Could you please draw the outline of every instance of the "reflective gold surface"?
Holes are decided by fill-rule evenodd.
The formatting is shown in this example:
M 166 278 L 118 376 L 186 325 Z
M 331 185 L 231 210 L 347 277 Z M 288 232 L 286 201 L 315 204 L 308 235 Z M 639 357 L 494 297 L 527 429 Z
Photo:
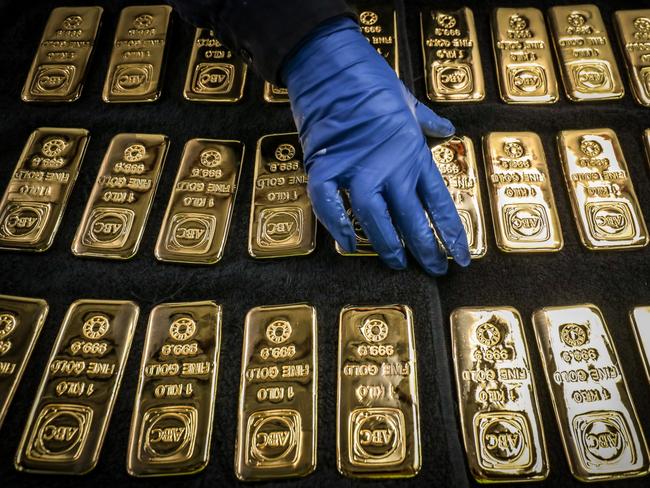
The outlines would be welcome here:
M 259 139 L 257 146 L 254 180 L 249 228 L 249 254 L 256 258 L 270 258 L 309 254 L 315 249 L 316 221 L 307 193 L 307 176 L 304 171 L 302 150 L 297 133 L 269 134 Z
M 160 98 L 166 39 L 172 8 L 166 5 L 126 6 L 121 12 L 115 35 L 111 57 L 102 96 L 104 102 L 151 102 Z
M 485 99 L 485 88 L 473 12 L 468 8 L 464 7 L 457 10 L 428 10 L 420 12 L 421 39 L 422 43 L 426 89 L 429 100 L 440 102 L 462 102 L 479 101 Z
M 453 359 L 455 363 L 456 382 L 463 437 L 471 473 L 478 482 L 542 481 L 548 476 L 549 470 L 544 434 L 526 340 L 520 314 L 512 307 L 486 308 L 463 307 L 453 311 L 450 318 Z
M 269 103 L 289 103 L 289 98 L 287 89 L 283 87 L 279 87 L 265 80 L 264 85 L 264 89 L 263 96 L 265 101 Z
M 46 300 L 0 295 L 0 429 L 2 425 L 16 390 L 24 372 L 49 310 Z
M 317 426 L 317 388 L 318 378 L 316 310 L 305 303 L 288 305 L 256 307 L 250 310 L 246 317 L 242 355 L 235 467 L 235 473 L 238 479 L 246 481 L 306 476 L 316 468 Z
M 205 264 L 214 264 L 222 258 L 227 237 L 240 176 L 244 147 L 241 142 L 206 139 L 191 139 L 186 144 L 155 249 L 157 259 L 164 261 Z
M 247 73 L 247 66 L 237 55 L 227 48 L 216 38 L 210 29 L 196 28 L 194 40 L 187 72 L 183 95 L 188 100 L 196 101 L 234 103 L 240 100 L 243 96 Z
M 71 305 L 63 321 L 35 399 L 15 459 L 15 467 L 20 471 L 54 474 L 84 474 L 96 467 L 123 374 L 139 312 L 138 306 L 131 301 L 79 300 Z
M 556 52 L 558 56 L 560 71 L 567 97 L 574 101 L 608 100 L 621 98 L 624 94 L 624 89 L 608 35 L 598 7 L 590 4 L 582 5 L 556 6 L 549 9 L 549 19 Z
M 492 132 L 483 137 L 484 158 L 492 216 L 497 245 L 503 252 L 550 252 L 559 251 L 563 246 L 563 238 L 555 204 L 544 151 L 539 136 L 531 132 Z
M 338 254 L 345 256 L 377 256 L 377 254 L 374 250 L 370 242 L 353 212 L 350 203 L 348 191 L 343 191 L 341 195 L 348 216 L 352 224 L 355 235 L 356 243 L 356 250 L 353 252 L 347 252 L 335 241 L 335 248 Z
M 125 134 L 117 134 L 112 140 L 105 155 L 72 245 L 72 252 L 78 256 L 88 256 L 118 259 L 128 259 L 134 256 L 137 252 L 158 183 L 168 148 L 168 139 L 165 135 L 151 134 Z
M 637 306 L 630 313 L 630 317 L 634 334 L 648 380 L 650 383 L 650 306 Z
M 632 92 L 637 102 L 643 106 L 650 107 L 650 9 L 643 10 L 622 10 L 615 12 L 614 18 L 616 30 L 621 48 L 624 54 L 628 74 L 632 87 Z
M 32 132 L 23 150 L 0 203 L 0 249 L 14 249 L 34 251 L 46 251 L 52 244 L 79 171 L 89 139 L 89 132 L 84 129 L 58 128 L 40 128 Z
M 212 429 L 216 392 L 221 330 L 221 307 L 212 301 L 168 303 L 156 306 L 150 314 L 141 362 L 139 379 L 132 419 L 127 459 L 127 471 L 134 476 L 178 475 L 195 473 L 205 468 L 209 460 Z
M 590 250 L 606 249 L 627 249 L 643 247 L 648 244 L 648 231 L 629 175 L 627 166 L 616 134 L 610 129 L 581 130 L 561 131 L 558 136 L 558 144 L 564 175 L 571 201 L 573 213 L 577 224 L 582 243 Z
M 492 20 L 492 39 L 497 71 L 500 95 L 505 103 L 555 103 L 558 99 L 558 89 L 552 56 L 552 48 L 547 35 L 544 17 L 541 11 L 535 8 L 498 8 L 493 11 Z
M 400 478 L 416 476 L 421 466 L 421 455 L 419 425 L 419 404 L 417 386 L 417 366 L 412 313 L 409 307 L 402 305 L 390 305 L 381 307 L 366 307 L 348 306 L 342 309 L 340 316 L 339 331 L 337 409 L 337 469 L 346 476 L 357 478 Z
M 486 233 L 474 146 L 470 138 L 463 136 L 455 136 L 449 140 L 439 144 L 430 139 L 429 143 L 434 161 L 441 174 L 454 202 L 467 236 L 470 253 L 474 260 L 483 257 L 487 251 Z
M 644 132 L 643 136 L 646 155 L 648 165 L 650 165 L 650 129 L 646 129 Z
M 103 11 L 102 7 L 94 6 L 92 7 L 61 7 L 53 9 L 48 20 L 21 94 L 22 100 L 27 102 L 36 101 L 42 102 L 49 101 L 55 102 L 76 100 L 80 97 L 89 61 L 92 54 Z
M 395 11 L 390 3 L 383 3 L 376 0 L 350 0 L 349 5 L 358 14 L 361 31 L 371 44 L 377 51 L 386 60 L 399 77 L 399 57 L 398 42 L 397 19 Z
M 581 481 L 600 481 L 626 478 L 647 475 L 649 466 L 647 445 L 633 405 L 618 357 L 600 310 L 595 305 L 585 304 L 573 306 L 543 308 L 533 313 L 533 324 L 545 374 L 565 452 L 572 474 Z

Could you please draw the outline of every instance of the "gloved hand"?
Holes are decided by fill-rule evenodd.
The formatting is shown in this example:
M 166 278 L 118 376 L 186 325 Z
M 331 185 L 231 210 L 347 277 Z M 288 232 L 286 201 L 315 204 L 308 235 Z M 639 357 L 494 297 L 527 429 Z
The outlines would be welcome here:
M 448 120 L 440 117 L 418 101 L 404 86 L 391 68 L 362 35 L 356 23 L 348 18 L 338 18 L 320 26 L 284 65 L 282 75 L 288 90 L 295 122 L 299 130 L 308 176 L 308 191 L 316 216 L 345 250 L 354 251 L 356 244 L 353 227 L 345 212 L 340 190 L 349 189 L 352 210 L 376 251 L 388 266 L 399 270 L 406 267 L 406 254 L 399 236 L 424 269 L 432 275 L 445 274 L 448 266 L 446 254 L 440 250 L 429 224 L 429 218 L 448 253 L 462 266 L 468 266 L 470 258 L 466 234 L 451 197 L 433 161 L 424 136 L 443 137 L 452 135 L 455 129 Z

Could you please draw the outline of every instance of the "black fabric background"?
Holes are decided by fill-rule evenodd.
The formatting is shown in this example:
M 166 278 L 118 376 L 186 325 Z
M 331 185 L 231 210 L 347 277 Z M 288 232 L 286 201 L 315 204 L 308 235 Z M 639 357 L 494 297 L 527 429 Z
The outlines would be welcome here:
M 539 133 L 544 143 L 565 239 L 565 250 L 555 255 L 506 255 L 497 250 L 492 233 L 488 232 L 488 255 L 464 271 L 453 265 L 449 275 L 436 282 L 413 265 L 406 272 L 392 272 L 373 259 L 342 258 L 335 253 L 331 238 L 320 228 L 317 250 L 309 257 L 261 262 L 249 258 L 246 249 L 255 142 L 263 134 L 295 130 L 288 107 L 267 105 L 262 100 L 262 80 L 250 77 L 243 102 L 231 107 L 187 102 L 181 96 L 194 29 L 175 18 L 171 30 L 162 99 L 153 104 L 106 105 L 100 99 L 119 9 L 136 1 L 99 2 L 32 0 L 17 11 L 18 2 L 1 0 L 0 11 L 0 186 L 4 190 L 28 135 L 39 126 L 84 127 L 92 132 L 89 148 L 53 247 L 44 254 L 0 252 L 0 293 L 46 298 L 51 305 L 49 317 L 0 433 L 0 479 L 5 486 L 90 486 L 100 484 L 131 486 L 229 486 L 236 483 L 233 473 L 236 413 L 243 321 L 246 311 L 256 305 L 308 301 L 317 307 L 319 326 L 319 360 L 318 471 L 304 479 L 282 482 L 288 486 L 378 485 L 475 486 L 468 473 L 460 436 L 450 354 L 448 314 L 455 306 L 512 304 L 522 312 L 534 365 L 551 462 L 551 474 L 545 485 L 579 486 L 571 476 L 563 454 L 530 324 L 530 313 L 539 306 L 593 302 L 602 308 L 617 346 L 646 435 L 650 436 L 650 388 L 643 373 L 626 314 L 633 305 L 650 303 L 650 251 L 591 253 L 581 246 L 573 221 L 554 143 L 556 131 L 572 128 L 611 127 L 618 132 L 644 213 L 650 217 L 650 169 L 643 155 L 641 132 L 650 125 L 650 112 L 635 105 L 629 92 L 622 101 L 581 105 L 570 103 L 564 98 L 554 106 L 507 106 L 498 99 L 488 24 L 490 10 L 496 5 L 536 5 L 543 9 L 560 2 L 468 1 L 476 17 L 487 89 L 486 102 L 468 105 L 439 105 L 435 110 L 454 121 L 459 133 L 471 136 L 478 150 L 481 135 L 488 131 L 531 130 Z M 340 308 L 348 304 L 406 303 L 413 308 L 416 322 L 423 462 L 421 473 L 411 481 L 354 482 L 336 472 L 335 432 L 337 319 Z M 58 328 L 69 303 L 78 298 L 133 299 L 142 309 L 127 369 L 97 469 L 82 478 L 54 477 L 16 473 L 12 464 L 17 445 Z M 210 463 L 204 472 L 190 477 L 136 480 L 125 474 L 125 455 L 141 351 L 149 309 L 160 302 L 213 299 L 224 306 L 218 392 Z M 246 144 L 245 163 L 224 259 L 215 266 L 195 267 L 156 262 L 152 252 L 185 140 L 193 137 L 240 139 Z M 134 259 L 124 262 L 75 258 L 69 248 L 109 139 L 119 132 L 165 133 L 171 138 L 171 147 L 139 253 Z M 54 6 L 101 3 L 105 8 L 103 23 L 82 98 L 73 104 L 33 105 L 20 102 L 20 92 L 49 12 Z M 402 77 L 424 101 L 418 10 L 426 4 L 457 9 L 463 2 L 398 1 Z M 650 7 L 647 1 L 617 1 L 615 8 Z M 598 2 L 612 34 L 611 17 L 614 6 Z M 647 486 L 647 478 L 617 485 Z M 488 229 L 492 222 L 485 206 Z M 485 204 L 488 195 L 482 180 Z

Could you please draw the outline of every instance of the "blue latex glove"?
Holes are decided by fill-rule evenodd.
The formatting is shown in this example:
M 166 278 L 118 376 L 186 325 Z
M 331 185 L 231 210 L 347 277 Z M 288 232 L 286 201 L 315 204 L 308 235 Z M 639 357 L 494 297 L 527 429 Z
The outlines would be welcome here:
M 440 117 L 419 101 L 406 89 L 391 68 L 362 35 L 356 23 L 348 18 L 339 18 L 321 26 L 285 64 L 282 74 L 288 89 L 295 122 L 299 130 L 305 157 L 305 167 L 309 177 L 308 190 L 316 216 L 343 248 L 352 252 L 356 246 L 355 235 L 341 198 L 340 189 L 348 189 L 353 212 L 376 251 L 388 266 L 399 270 L 407 267 L 406 255 L 400 236 L 410 251 L 427 272 L 434 275 L 445 274 L 448 266 L 447 257 L 437 244 L 429 219 L 449 254 L 462 266 L 468 266 L 470 258 L 466 234 L 451 197 L 433 161 L 424 136 L 447 137 L 456 131 L 450 121 Z

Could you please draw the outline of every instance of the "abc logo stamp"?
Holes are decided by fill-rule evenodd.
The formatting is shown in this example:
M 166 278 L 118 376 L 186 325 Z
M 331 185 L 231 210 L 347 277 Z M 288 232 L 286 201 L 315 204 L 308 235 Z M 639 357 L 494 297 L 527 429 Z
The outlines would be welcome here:
M 512 241 L 546 241 L 550 236 L 547 214 L 544 206 L 540 204 L 510 204 L 504 206 L 502 210 L 505 232 L 508 239 Z
M 606 466 L 608 470 L 615 466 L 626 467 L 636 462 L 636 457 L 627 423 L 623 416 L 618 411 L 592 411 L 574 417 L 572 424 L 573 434 L 576 441 L 578 454 L 583 465 L 588 469 L 602 469 Z
M 585 207 L 590 232 L 594 238 L 608 241 L 623 240 L 633 238 L 635 233 L 635 228 L 629 206 L 626 202 L 588 202 Z
M 93 414 L 92 409 L 86 406 L 69 404 L 50 404 L 43 408 L 37 418 L 26 449 L 26 455 L 29 459 L 43 461 L 69 462 L 78 460 L 82 452 L 89 432 Z
M 612 89 L 612 80 L 610 68 L 605 62 L 591 62 L 589 63 L 582 63 L 571 65 L 571 74 L 574 80 L 577 90 L 590 93 L 608 91 Z
M 0 238 L 5 238 L 15 242 L 33 243 L 38 241 L 43 231 L 50 213 L 50 204 L 33 202 L 26 203 L 12 203 L 7 205 L 0 216 Z
M 212 243 L 217 221 L 215 216 L 206 214 L 194 213 L 177 213 L 172 218 L 168 235 L 167 244 L 168 249 L 181 253 L 190 253 L 194 254 L 208 252 Z
M 33 80 L 30 91 L 33 95 L 53 95 L 64 96 L 69 94 L 72 88 L 72 83 L 76 69 L 74 65 L 58 64 L 53 65 L 43 65 L 39 66 Z
M 142 462 L 163 463 L 181 462 L 191 458 L 194 451 L 197 427 L 198 412 L 194 406 L 167 406 L 151 408 L 144 413 L 139 444 L 140 448 L 138 457 Z
M 192 84 L 192 88 L 194 92 L 202 94 L 220 94 L 229 92 L 232 89 L 234 81 L 235 66 L 228 63 L 201 63 L 196 66 L 193 77 Z
M 275 207 L 277 208 L 265 209 L 261 212 L 259 220 L 257 236 L 257 241 L 260 247 L 271 248 L 291 248 L 296 247 L 301 243 L 303 235 L 302 228 L 303 212 L 300 207 Z
M 399 464 L 403 462 L 406 456 L 405 433 L 405 422 L 403 414 L 399 409 L 391 408 L 359 408 L 352 411 L 349 418 L 350 427 L 349 444 L 349 456 L 351 464 L 360 465 L 380 465 L 385 466 Z
M 301 417 L 298 411 L 288 409 L 279 409 L 255 412 L 248 418 L 246 440 L 246 464 L 255 467 L 282 467 L 294 464 L 300 456 L 301 426 Z
M 116 67 L 113 75 L 112 92 L 116 94 L 133 95 L 140 95 L 147 94 L 152 88 L 153 65 L 144 63 L 146 64 L 121 64 Z
M 89 219 L 82 241 L 84 245 L 88 246 L 104 248 L 120 248 L 125 244 L 131 229 L 135 215 L 133 211 L 129 209 L 103 207 L 94 209 Z
M 543 68 L 539 66 L 529 65 L 522 65 L 518 66 L 507 66 L 507 78 L 510 86 L 514 92 L 523 95 L 543 95 L 547 93 L 547 84 L 545 72 Z
M 463 94 L 470 93 L 473 87 L 471 70 L 468 65 L 462 64 L 451 63 L 449 64 L 438 65 L 434 67 L 433 79 L 437 91 L 442 94 Z
M 530 446 L 530 432 L 528 420 L 522 413 L 504 411 L 483 412 L 477 415 L 474 422 L 477 453 L 480 466 L 487 471 L 517 471 L 528 468 L 534 461 Z
M 472 230 L 472 217 L 469 211 L 462 209 L 458 209 L 457 211 L 466 234 L 467 235 L 468 245 L 471 248 L 474 244 L 474 233 Z
M 640 68 L 639 73 L 639 79 L 647 97 L 650 97 L 650 66 Z

